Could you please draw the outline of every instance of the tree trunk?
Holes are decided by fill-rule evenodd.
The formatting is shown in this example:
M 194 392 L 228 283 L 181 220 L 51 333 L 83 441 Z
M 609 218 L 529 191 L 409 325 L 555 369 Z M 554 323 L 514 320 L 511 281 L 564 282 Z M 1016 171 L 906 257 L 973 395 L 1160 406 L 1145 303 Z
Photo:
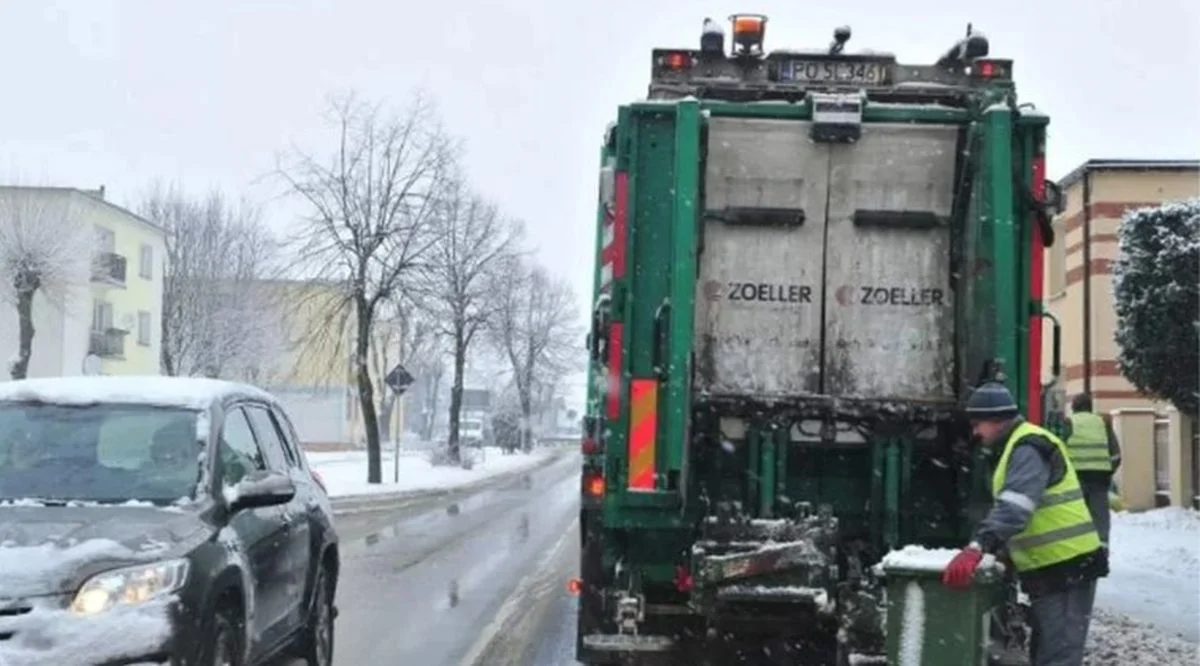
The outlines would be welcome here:
M 424 441 L 430 441 L 433 437 L 440 394 L 440 384 L 443 372 L 438 372 L 431 377 L 426 405 L 425 417 L 425 421 L 423 425 L 423 437 Z
M 533 386 L 532 367 L 527 367 L 523 373 L 524 380 L 518 383 L 518 397 L 522 413 L 522 419 L 520 431 L 520 443 L 522 451 L 527 452 L 531 449 L 531 435 L 533 404 Z
M 387 388 L 384 395 L 380 397 L 378 412 L 380 439 L 381 443 L 385 443 L 391 440 L 391 423 L 397 401 L 397 395 Z
M 461 461 L 459 446 L 459 421 L 461 409 L 465 369 L 466 343 L 465 336 L 460 326 L 455 335 L 454 372 L 449 411 L 449 425 L 448 452 L 452 463 Z
M 357 318 L 357 326 L 354 363 L 364 430 L 367 441 L 368 465 L 368 484 L 381 484 L 382 474 L 382 467 L 378 420 L 374 400 L 374 394 L 367 361 L 370 341 L 370 321 L 366 300 L 360 295 L 355 296 L 355 303 Z
M 176 366 L 170 350 L 170 345 L 174 343 L 167 323 L 168 317 L 164 316 L 161 328 L 160 355 L 160 363 L 163 373 L 168 376 L 172 376 L 176 375 Z
M 11 377 L 15 380 L 26 379 L 32 352 L 32 344 L 35 331 L 32 312 L 35 290 L 26 289 L 18 292 L 17 307 L 19 326 L 19 344 L 18 353 L 11 369 Z

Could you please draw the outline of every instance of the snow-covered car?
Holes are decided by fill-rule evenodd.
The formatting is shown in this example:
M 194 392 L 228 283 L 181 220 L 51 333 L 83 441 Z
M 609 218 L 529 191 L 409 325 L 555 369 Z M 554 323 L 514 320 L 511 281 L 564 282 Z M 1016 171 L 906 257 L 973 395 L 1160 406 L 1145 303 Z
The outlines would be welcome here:
M 331 665 L 339 554 L 330 501 L 318 475 L 309 467 L 287 414 L 270 394 L 250 386 L 207 379 L 79 377 L 0 382 L 0 665 L 13 666 L 40 664 L 99 666 L 136 663 L 181 666 L 250 666 L 291 654 L 317 666 Z

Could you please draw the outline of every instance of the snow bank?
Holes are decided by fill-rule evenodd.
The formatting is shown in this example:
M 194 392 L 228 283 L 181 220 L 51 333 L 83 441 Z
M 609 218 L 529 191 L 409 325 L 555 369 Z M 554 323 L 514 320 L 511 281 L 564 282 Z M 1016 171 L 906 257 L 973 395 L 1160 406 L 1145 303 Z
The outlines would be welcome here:
M 1193 666 L 1200 662 L 1200 646 L 1159 631 L 1152 627 L 1132 620 L 1126 616 L 1096 608 L 1092 617 L 1084 662 L 1085 666 Z
M 383 484 L 370 484 L 366 483 L 367 459 L 366 451 L 344 452 L 314 452 L 305 454 L 310 464 L 319 474 L 332 497 L 449 489 L 475 482 L 497 475 L 532 468 L 558 453 L 555 449 L 540 449 L 528 454 L 518 453 L 506 455 L 498 448 L 485 448 L 482 462 L 477 460 L 470 470 L 452 466 L 433 466 L 425 456 L 401 455 L 399 459 L 399 482 L 394 482 L 395 460 L 391 452 L 384 451 L 382 470 Z
M 1114 512 L 1110 544 L 1110 575 L 1098 583 L 1097 606 L 1132 617 L 1152 625 L 1161 631 L 1194 642 L 1200 642 L 1200 511 L 1171 507 L 1136 513 Z
M 1176 531 L 1200 532 L 1200 511 L 1181 507 L 1166 507 L 1143 512 L 1113 512 L 1113 525 L 1162 529 Z

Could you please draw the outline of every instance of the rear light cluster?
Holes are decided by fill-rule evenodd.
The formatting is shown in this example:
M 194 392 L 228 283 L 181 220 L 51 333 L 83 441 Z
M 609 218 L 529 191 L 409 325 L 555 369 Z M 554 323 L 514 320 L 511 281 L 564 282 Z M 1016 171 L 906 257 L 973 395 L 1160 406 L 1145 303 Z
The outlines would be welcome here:
M 605 490 L 605 480 L 601 471 L 593 470 L 584 471 L 583 478 L 583 492 L 587 497 L 598 499 L 604 496 Z
M 598 454 L 600 452 L 600 448 L 598 442 L 593 436 L 589 434 L 583 438 L 581 448 L 583 454 L 589 456 Z
M 311 475 L 313 479 L 324 492 L 329 493 L 325 482 L 321 474 L 315 469 L 310 469 Z

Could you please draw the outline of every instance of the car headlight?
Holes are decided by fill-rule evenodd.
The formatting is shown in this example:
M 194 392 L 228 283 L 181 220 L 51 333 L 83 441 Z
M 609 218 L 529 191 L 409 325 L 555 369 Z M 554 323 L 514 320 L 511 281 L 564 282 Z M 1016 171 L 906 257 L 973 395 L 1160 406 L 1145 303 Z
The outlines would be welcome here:
M 184 559 L 171 560 L 107 571 L 96 575 L 87 580 L 76 593 L 71 605 L 71 610 L 79 614 L 92 614 L 104 612 L 118 606 L 136 605 L 179 590 L 186 580 L 189 568 L 188 561 Z

